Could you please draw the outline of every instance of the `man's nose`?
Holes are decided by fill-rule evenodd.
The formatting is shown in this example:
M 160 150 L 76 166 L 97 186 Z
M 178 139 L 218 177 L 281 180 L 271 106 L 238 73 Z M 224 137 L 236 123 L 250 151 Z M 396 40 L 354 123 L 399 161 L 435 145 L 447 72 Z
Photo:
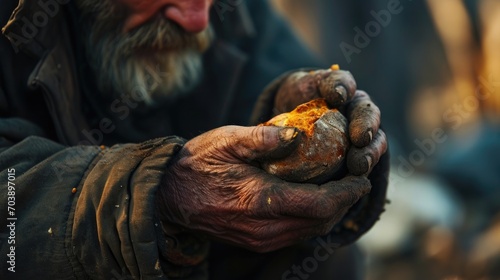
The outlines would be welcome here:
M 212 0 L 182 0 L 178 1 L 171 1 L 175 3 L 168 6 L 165 10 L 165 16 L 169 19 L 181 26 L 186 32 L 195 33 L 199 32 L 203 30 L 208 26 L 209 18 L 209 11 Z

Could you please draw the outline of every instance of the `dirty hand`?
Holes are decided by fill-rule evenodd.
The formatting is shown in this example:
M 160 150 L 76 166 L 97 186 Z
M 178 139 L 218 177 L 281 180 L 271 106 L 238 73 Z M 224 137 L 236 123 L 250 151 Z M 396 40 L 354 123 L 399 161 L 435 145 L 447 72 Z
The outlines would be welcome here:
M 159 193 L 159 206 L 160 216 L 163 222 L 174 224 L 188 230 L 205 233 L 212 238 L 259 252 L 271 251 L 293 244 L 310 237 L 327 234 L 335 224 L 339 222 L 351 206 L 370 191 L 370 182 L 363 176 L 349 176 L 341 180 L 321 185 L 289 183 L 269 174 L 258 168 L 256 162 L 265 158 L 286 156 L 296 146 L 299 135 L 294 128 L 225 126 L 205 133 L 187 142 L 168 168 Z
M 274 104 L 274 113 L 277 114 L 292 111 L 296 106 L 317 98 L 325 98 L 330 107 L 339 109 L 347 118 L 349 122 L 349 134 L 350 140 L 353 145 L 348 152 L 347 161 L 347 166 L 350 173 L 356 175 L 369 174 L 380 158 L 386 152 L 387 146 L 387 142 L 385 134 L 379 127 L 380 123 L 380 110 L 371 100 L 367 93 L 357 90 L 356 82 L 349 71 L 327 69 L 326 70 L 306 71 L 298 71 L 288 76 L 281 85 L 275 97 Z

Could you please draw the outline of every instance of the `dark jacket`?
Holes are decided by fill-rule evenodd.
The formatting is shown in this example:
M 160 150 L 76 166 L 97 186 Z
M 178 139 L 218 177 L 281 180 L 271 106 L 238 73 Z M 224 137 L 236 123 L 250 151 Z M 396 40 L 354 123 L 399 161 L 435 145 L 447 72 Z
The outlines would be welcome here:
M 4 0 L 0 9 L 0 25 L 5 25 L 0 43 L 0 220 L 15 224 L 15 229 L 1 227 L 1 256 L 15 254 L 15 274 L 9 274 L 3 260 L 1 275 L 22 279 L 75 279 L 94 278 L 98 279 L 163 278 L 172 265 L 167 261 L 169 252 L 155 209 L 154 199 L 157 188 L 170 159 L 187 139 L 218 126 L 229 124 L 247 124 L 257 98 L 267 84 L 280 74 L 291 69 L 307 66 L 320 66 L 291 32 L 283 21 L 272 12 L 266 1 L 253 0 L 246 4 L 240 1 L 216 2 L 220 9 L 213 9 L 211 19 L 218 38 L 204 57 L 204 80 L 190 95 L 171 104 L 149 109 L 128 105 L 125 100 L 101 98 L 88 76 L 88 67 L 82 54 L 76 12 L 70 0 L 22 1 Z M 375 187 L 370 197 L 352 211 L 349 218 L 359 222 L 360 227 L 355 233 L 341 223 L 336 227 L 334 237 L 340 243 L 350 243 L 371 227 L 382 210 L 387 182 L 384 175 L 372 180 Z M 264 104 L 274 93 L 269 89 L 260 102 L 260 117 L 270 117 L 272 104 Z M 383 175 L 388 166 L 379 164 L 377 174 Z M 9 194 L 7 181 L 11 178 L 14 189 Z M 15 197 L 14 204 L 9 202 L 9 196 Z

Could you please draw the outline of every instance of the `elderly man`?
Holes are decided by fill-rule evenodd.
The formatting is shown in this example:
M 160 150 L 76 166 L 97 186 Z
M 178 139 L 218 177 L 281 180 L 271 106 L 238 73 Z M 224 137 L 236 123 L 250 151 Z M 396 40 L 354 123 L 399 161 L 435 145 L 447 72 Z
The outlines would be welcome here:
M 351 122 L 350 130 L 361 132 L 350 136 L 362 156 L 349 159 L 358 166 L 365 166 L 364 175 L 352 176 L 346 171 L 344 176 L 320 185 L 286 182 L 261 170 L 258 163 L 261 159 L 285 156 L 300 140 L 294 128 L 244 126 L 269 119 L 280 108 L 287 110 L 317 96 L 316 84 L 307 85 L 287 79 L 294 68 L 319 66 L 264 0 L 216 2 L 209 0 L 55 0 L 23 1 L 5 0 L 0 9 L 0 23 L 4 25 L 0 46 L 0 145 L 1 219 L 9 225 L 2 228 L 2 275 L 19 279 L 147 279 L 152 278 L 211 279 L 324 279 L 332 274 L 330 255 L 340 246 L 353 242 L 373 225 L 383 209 L 388 168 L 385 136 L 379 128 L 378 110 L 370 110 Z M 365 92 L 358 92 L 349 72 L 322 70 L 323 77 L 334 77 L 336 86 L 330 94 L 340 94 L 345 102 L 339 109 L 346 113 L 365 110 L 359 104 L 372 104 Z M 291 103 L 284 104 L 274 95 L 284 84 L 291 88 Z M 315 94 L 304 97 L 306 91 Z

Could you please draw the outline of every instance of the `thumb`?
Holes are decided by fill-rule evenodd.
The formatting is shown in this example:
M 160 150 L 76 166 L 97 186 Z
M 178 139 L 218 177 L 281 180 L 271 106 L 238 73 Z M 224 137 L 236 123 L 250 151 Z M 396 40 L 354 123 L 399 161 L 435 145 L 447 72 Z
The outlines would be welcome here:
M 287 155 L 297 147 L 301 133 L 297 128 L 289 127 L 263 126 L 254 126 L 252 127 L 243 127 L 236 132 L 233 136 L 235 141 L 232 141 L 233 145 L 232 149 L 241 159 L 249 161 L 281 158 Z

